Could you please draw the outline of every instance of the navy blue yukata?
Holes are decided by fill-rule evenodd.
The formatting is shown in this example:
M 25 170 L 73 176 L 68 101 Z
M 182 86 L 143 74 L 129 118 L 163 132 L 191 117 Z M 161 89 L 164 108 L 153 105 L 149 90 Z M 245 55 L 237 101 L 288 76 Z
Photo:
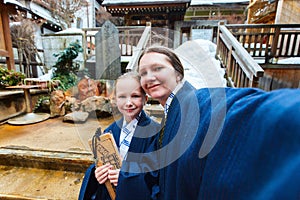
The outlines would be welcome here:
M 232 199 L 259 199 L 263 200 L 270 199 L 300 199 L 300 89 L 284 89 L 266 92 L 259 89 L 247 88 L 240 89 L 230 88 L 207 88 L 196 90 L 186 81 L 183 86 L 177 93 L 170 106 L 167 117 L 162 144 L 157 146 L 158 156 L 154 169 L 159 169 L 159 199 L 165 200 Z

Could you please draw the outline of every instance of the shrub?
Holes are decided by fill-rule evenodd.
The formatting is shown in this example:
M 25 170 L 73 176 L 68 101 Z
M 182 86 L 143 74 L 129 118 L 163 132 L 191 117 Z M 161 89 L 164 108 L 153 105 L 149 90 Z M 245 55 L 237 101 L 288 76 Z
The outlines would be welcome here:
M 78 62 L 74 61 L 80 52 L 84 52 L 81 46 L 77 40 L 76 42 L 70 43 L 70 45 L 63 51 L 53 55 L 58 59 L 53 67 L 54 69 L 53 80 L 59 80 L 61 84 L 60 86 L 61 88 L 60 89 L 64 90 L 64 91 L 76 85 L 78 81 L 78 74 L 79 68 L 80 66 Z
M 9 86 L 14 86 L 20 84 L 26 78 L 25 74 L 21 72 L 17 72 L 13 70 L 9 70 L 3 66 L 0 66 L 0 88 L 2 89 Z

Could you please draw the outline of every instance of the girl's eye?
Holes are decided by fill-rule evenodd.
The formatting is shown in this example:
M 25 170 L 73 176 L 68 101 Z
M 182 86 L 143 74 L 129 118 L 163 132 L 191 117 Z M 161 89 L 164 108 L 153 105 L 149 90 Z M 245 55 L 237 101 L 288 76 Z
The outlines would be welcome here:
M 124 96 L 118 96 L 118 98 L 127 98 Z

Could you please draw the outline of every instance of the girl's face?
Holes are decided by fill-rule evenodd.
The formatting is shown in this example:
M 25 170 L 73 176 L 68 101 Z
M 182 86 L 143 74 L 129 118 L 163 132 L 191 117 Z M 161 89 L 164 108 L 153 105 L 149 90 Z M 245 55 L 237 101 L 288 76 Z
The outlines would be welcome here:
M 151 97 L 156 99 L 164 106 L 169 95 L 175 88 L 180 80 L 180 76 L 179 75 L 168 60 L 168 58 L 166 55 L 154 52 L 144 54 L 140 60 L 139 67 L 139 73 L 141 77 L 141 84 L 143 88 Z
M 132 119 L 136 118 L 143 108 L 143 106 L 146 100 L 146 96 L 145 95 L 142 91 L 140 83 L 135 79 L 133 78 L 127 77 L 129 78 L 123 78 L 118 80 L 116 86 L 116 104 L 118 108 L 118 109 L 123 115 L 126 121 L 126 122 L 130 122 Z

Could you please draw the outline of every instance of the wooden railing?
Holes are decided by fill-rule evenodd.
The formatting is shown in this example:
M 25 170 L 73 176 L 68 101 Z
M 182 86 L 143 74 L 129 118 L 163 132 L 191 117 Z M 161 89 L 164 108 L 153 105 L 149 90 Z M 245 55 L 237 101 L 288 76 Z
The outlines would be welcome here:
M 126 26 L 124 27 L 116 27 L 119 31 L 119 44 L 121 51 L 121 56 L 132 56 L 134 51 L 133 49 L 138 43 L 142 35 L 145 28 L 144 26 Z M 95 45 L 96 41 L 95 38 L 95 34 L 102 28 L 98 27 L 100 28 L 87 28 L 81 29 L 84 31 L 85 39 L 83 48 L 85 49 L 84 55 L 85 59 L 89 59 L 90 57 L 95 56 Z
M 297 58 L 300 58 L 300 24 L 259 24 L 253 24 L 251 25 L 226 25 L 226 27 L 254 60 L 261 66 L 264 71 L 263 77 L 259 79 L 259 85 L 258 87 L 268 91 L 281 88 L 300 88 L 300 63 L 296 63 Z M 288 61 L 290 57 L 294 61 Z
M 226 25 L 227 28 L 233 35 L 242 45 L 250 55 L 254 58 L 259 61 L 260 64 L 276 63 L 280 59 L 294 57 L 300 57 L 300 24 L 274 24 L 270 25 L 262 24 L 256 24 L 246 25 Z
M 128 64 L 126 68 L 126 71 L 136 71 L 137 69 L 138 60 L 142 52 L 146 46 L 149 43 L 149 39 L 151 38 L 151 25 L 148 26 L 147 25 L 138 43 L 135 51 L 132 58 L 131 59 Z
M 264 70 L 258 65 L 241 44 L 237 40 L 231 33 L 224 24 L 225 23 L 220 23 L 218 31 L 216 56 L 221 62 L 222 67 L 226 68 L 226 78 L 228 82 L 228 86 L 233 87 L 258 87 L 259 82 L 259 78 L 263 76 Z

